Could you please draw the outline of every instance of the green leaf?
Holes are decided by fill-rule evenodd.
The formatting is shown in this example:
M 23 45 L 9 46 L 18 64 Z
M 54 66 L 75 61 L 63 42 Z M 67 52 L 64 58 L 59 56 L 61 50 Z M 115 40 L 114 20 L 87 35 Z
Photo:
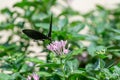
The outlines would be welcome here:
M 73 72 L 68 75 L 68 78 L 71 80 L 81 79 L 81 77 L 87 76 L 85 75 L 85 71 L 81 70 L 74 70 Z
M 115 73 L 119 75 L 120 75 L 120 67 L 116 66 L 114 66 L 113 74 L 114 73 L 115 75 Z
M 28 58 L 25 60 L 35 63 L 44 64 L 46 62 L 37 58 Z
M 105 31 L 105 27 L 102 27 L 106 24 L 102 23 L 98 25 L 96 29 L 97 33 L 99 34 Z
M 81 48 L 82 49 L 75 50 L 67 54 L 65 59 L 67 60 L 73 57 L 74 56 L 79 55 L 77 54 L 82 54 L 83 49 Z
M 102 73 L 104 74 L 107 79 L 111 79 L 113 75 L 112 74 L 109 70 L 108 68 L 104 68 L 106 69 L 102 69 Z
M 94 70 L 99 70 L 104 68 L 105 67 L 105 63 L 102 59 L 98 59 L 94 66 Z
M 71 74 L 71 75 L 76 74 L 84 74 L 85 72 L 86 71 L 78 70 L 74 70 Z
M 20 70 L 21 73 L 26 72 L 28 69 L 29 68 L 27 64 L 23 64 L 21 69 Z
M 83 24 L 78 24 L 72 27 L 68 28 L 69 32 L 74 32 L 78 33 L 79 32 L 83 29 L 84 29 L 85 25 Z
M 74 56 L 75 55 L 82 54 L 83 49 L 81 49 L 83 48 L 72 51 L 72 55 Z
M 74 50 L 69 54 L 67 54 L 68 58 L 70 55 L 71 57 L 79 54 L 82 54 L 83 49 L 82 48 L 80 49 Z
M 0 73 L 0 80 L 8 80 L 12 79 L 11 76 L 3 73 Z
M 15 73 L 14 73 L 10 76 L 13 78 L 8 80 L 14 80 L 18 79 L 22 80 L 26 80 L 26 78 L 25 77 L 20 74 L 22 73 L 17 72 Z
M 100 5 L 96 5 L 96 7 L 100 10 L 105 10 L 105 8 L 104 7 Z
M 25 60 L 25 55 L 19 55 L 17 59 L 15 61 L 16 64 L 18 64 L 22 62 L 23 62 L 24 58 Z
M 57 75 L 61 77 L 64 77 L 64 72 L 59 69 L 56 69 L 56 71 L 52 73 L 55 75 Z
M 86 36 L 87 35 L 80 34 L 73 32 L 75 33 L 69 33 L 72 35 L 72 39 L 81 40 L 85 40 Z
M 44 77 L 48 77 L 52 76 L 52 74 L 47 72 L 39 71 L 41 72 L 37 72 L 38 75 L 42 77 L 43 76 Z
M 0 51 L 4 51 L 6 49 L 5 46 L 0 45 Z
M 120 34 L 120 30 L 116 29 L 109 29 L 112 31 L 116 33 Z
M 12 7 L 18 7 L 24 9 L 25 6 L 33 6 L 34 5 L 33 2 L 26 1 L 23 1 L 19 2 L 13 5 L 15 6 Z
M 44 67 L 59 67 L 60 65 L 61 64 L 51 63 L 43 63 L 45 64 L 41 64 L 37 66 Z
M 87 80 L 99 80 L 97 78 L 90 76 L 85 76 L 89 79 Z
M 69 74 L 73 73 L 74 71 L 78 69 L 79 63 L 77 59 L 73 59 L 75 60 L 67 61 L 65 64 L 65 69 L 68 73 Z
M 49 30 L 49 28 L 50 24 L 48 23 L 35 23 L 36 28 L 37 27 L 41 27 L 41 28 Z M 53 25 L 52 27 L 52 31 L 58 31 L 58 28 L 57 27 Z
M 11 17 L 13 13 L 12 12 L 12 11 L 7 8 L 5 8 L 0 11 L 3 15 L 4 14 L 11 15 Z
M 9 29 L 13 29 L 14 28 L 14 24 L 12 23 L 3 23 L 0 25 L 0 29 L 7 29 L 5 30 Z
M 96 49 L 96 53 L 99 58 L 103 59 L 107 57 L 106 54 L 106 48 L 103 46 L 97 46 Z
M 88 53 L 92 56 L 93 56 L 97 55 L 95 54 L 96 50 L 96 46 L 92 44 L 90 46 L 89 45 L 87 49 Z
M 113 38 L 111 39 L 120 40 L 120 36 L 114 35 L 116 36 L 111 37 Z
M 87 39 L 86 37 L 87 40 L 95 42 L 95 41 L 99 40 L 99 37 L 96 35 L 87 35 Z
M 35 14 L 32 16 L 32 20 L 35 21 L 39 21 L 47 18 L 49 16 L 43 13 L 39 13 L 41 14 Z
M 61 30 L 64 26 L 68 24 L 68 19 L 66 18 L 62 18 L 64 19 L 60 19 L 58 23 L 59 30 Z
M 97 51 L 106 50 L 106 47 L 102 46 L 97 46 L 96 49 Z
M 93 69 L 93 64 L 88 63 L 85 67 L 85 69 L 87 72 L 91 72 Z

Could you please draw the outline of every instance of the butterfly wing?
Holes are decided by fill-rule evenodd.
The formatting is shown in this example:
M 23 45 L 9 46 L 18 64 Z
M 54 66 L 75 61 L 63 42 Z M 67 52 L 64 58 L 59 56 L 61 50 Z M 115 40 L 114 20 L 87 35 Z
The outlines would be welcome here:
M 51 14 L 50 25 L 48 35 L 49 38 L 51 38 L 52 26 L 52 16 Z
M 29 29 L 24 29 L 23 32 L 25 34 L 29 37 L 36 40 L 43 40 L 48 39 L 50 38 L 45 35 L 37 31 Z

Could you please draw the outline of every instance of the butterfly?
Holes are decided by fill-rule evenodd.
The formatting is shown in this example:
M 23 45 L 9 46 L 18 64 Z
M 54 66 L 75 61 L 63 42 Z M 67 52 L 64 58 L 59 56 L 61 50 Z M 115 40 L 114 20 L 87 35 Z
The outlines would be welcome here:
M 50 40 L 51 42 L 51 38 L 52 26 L 52 14 L 51 16 L 50 23 L 48 35 L 44 35 L 44 34 L 38 31 L 30 29 L 26 29 L 22 30 L 23 33 L 29 37 L 35 40 Z

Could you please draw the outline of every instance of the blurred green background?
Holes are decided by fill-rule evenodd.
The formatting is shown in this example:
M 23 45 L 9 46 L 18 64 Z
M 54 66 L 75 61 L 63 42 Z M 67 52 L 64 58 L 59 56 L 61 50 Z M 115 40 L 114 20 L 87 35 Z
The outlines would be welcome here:
M 70 45 L 70 50 L 73 51 L 71 50 L 83 49 L 82 53 L 81 54 L 85 53 L 89 56 L 86 57 L 87 60 L 85 62 L 81 60 L 81 67 L 84 67 L 84 65 L 90 62 L 94 62 L 94 60 L 98 57 L 92 58 L 97 55 L 95 54 L 96 48 L 106 48 L 107 50 L 106 55 L 110 56 L 105 60 L 107 61 L 112 60 L 119 59 L 120 55 L 120 8 L 120 4 L 116 4 L 114 8 L 108 8 L 101 5 L 97 4 L 95 8 L 88 11 L 82 12 L 75 10 L 71 5 L 73 1 L 71 0 L 66 0 L 62 1 L 62 3 L 57 0 L 23 0 L 16 3 L 12 6 L 13 9 L 6 7 L 0 10 L 0 15 L 4 16 L 4 20 L 1 20 L 0 25 L 0 33 L 1 31 L 0 40 L 0 52 L 1 72 L 5 71 L 20 72 L 18 71 L 25 72 L 22 68 L 27 66 L 22 64 L 26 63 L 27 56 L 28 58 L 30 54 L 34 55 L 36 50 L 38 50 L 37 55 L 33 57 L 41 57 L 41 55 L 46 55 L 42 53 L 47 51 L 46 50 L 46 45 L 49 43 L 46 41 L 35 41 L 29 38 L 25 35 L 22 32 L 23 29 L 32 29 L 37 30 L 44 33 L 45 34 L 47 34 L 49 28 L 50 16 L 52 13 L 53 15 L 53 21 L 52 36 L 52 40 L 67 40 Z M 78 8 L 78 6 L 76 5 L 78 9 L 82 8 L 82 6 Z M 34 50 L 33 46 L 37 46 Z M 7 37 L 4 40 L 3 37 Z M 90 5 L 85 5 L 88 6 Z M 84 32 L 86 33 L 81 33 Z

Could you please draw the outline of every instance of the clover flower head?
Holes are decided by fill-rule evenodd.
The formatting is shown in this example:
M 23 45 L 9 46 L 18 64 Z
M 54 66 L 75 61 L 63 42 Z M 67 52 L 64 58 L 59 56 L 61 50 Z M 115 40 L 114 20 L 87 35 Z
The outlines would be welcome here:
M 39 76 L 37 74 L 33 73 L 32 76 L 34 80 L 39 80 Z
M 27 79 L 28 80 L 39 80 L 39 76 L 37 74 L 33 73 L 33 74 L 28 76 Z
M 28 75 L 27 80 L 32 80 L 32 78 L 33 77 L 29 76 Z
M 66 54 L 70 51 L 69 50 L 68 48 L 65 48 L 67 43 L 67 41 L 60 40 L 62 41 L 54 41 L 50 44 L 47 46 L 47 49 L 58 55 L 61 55 Z

